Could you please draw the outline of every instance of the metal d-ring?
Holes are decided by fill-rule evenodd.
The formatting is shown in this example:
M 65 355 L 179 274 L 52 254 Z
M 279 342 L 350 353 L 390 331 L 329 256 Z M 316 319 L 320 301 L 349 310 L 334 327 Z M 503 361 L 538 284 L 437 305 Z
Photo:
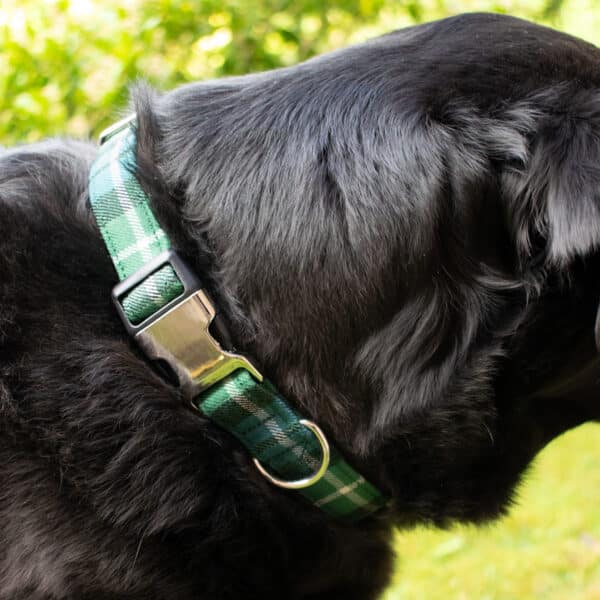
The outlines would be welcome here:
M 258 459 L 254 458 L 254 463 L 259 472 L 270 482 L 276 486 L 287 489 L 301 489 L 312 486 L 321 479 L 329 467 L 330 459 L 330 449 L 329 444 L 323 432 L 316 424 L 309 420 L 301 419 L 299 422 L 313 432 L 321 447 L 322 455 L 321 464 L 318 470 L 314 474 L 302 479 L 291 481 L 287 481 L 276 478 L 266 471 Z

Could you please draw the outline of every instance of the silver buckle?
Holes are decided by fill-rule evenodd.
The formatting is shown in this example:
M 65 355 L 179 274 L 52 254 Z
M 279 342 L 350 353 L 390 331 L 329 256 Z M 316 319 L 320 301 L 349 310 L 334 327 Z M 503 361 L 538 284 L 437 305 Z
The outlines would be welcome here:
M 175 373 L 186 396 L 191 399 L 240 368 L 245 369 L 259 381 L 263 379 L 258 371 L 245 357 L 223 350 L 209 332 L 209 327 L 215 316 L 215 309 L 203 290 L 197 290 L 193 295 L 183 300 L 136 334 L 135 338 L 150 359 L 166 361 Z
M 157 256 L 132 275 L 114 287 L 112 295 L 115 306 L 126 328 L 151 360 L 161 360 L 167 363 L 177 378 L 180 387 L 190 400 L 239 368 L 245 369 L 261 383 L 263 377 L 250 361 L 242 356 L 222 349 L 209 330 L 216 316 L 215 307 L 193 272 L 174 250 L 168 250 Z M 183 293 L 139 324 L 132 324 L 125 313 L 121 302 L 124 297 L 146 279 L 165 265 L 170 265 L 183 285 Z

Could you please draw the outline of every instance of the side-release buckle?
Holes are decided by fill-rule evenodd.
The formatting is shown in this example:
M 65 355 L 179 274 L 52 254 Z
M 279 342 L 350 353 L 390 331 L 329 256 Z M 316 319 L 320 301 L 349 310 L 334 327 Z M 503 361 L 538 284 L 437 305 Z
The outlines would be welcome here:
M 257 381 L 262 381 L 262 376 L 249 360 L 240 355 L 223 350 L 208 330 L 216 315 L 215 306 L 200 285 L 199 280 L 175 251 L 169 249 L 147 263 L 139 270 L 115 286 L 112 293 L 113 301 L 126 328 L 151 360 L 166 362 L 174 373 L 185 395 L 192 399 L 239 368 L 246 369 Z M 173 268 L 184 288 L 184 292 L 136 326 L 127 319 L 121 300 L 148 277 L 167 264 Z

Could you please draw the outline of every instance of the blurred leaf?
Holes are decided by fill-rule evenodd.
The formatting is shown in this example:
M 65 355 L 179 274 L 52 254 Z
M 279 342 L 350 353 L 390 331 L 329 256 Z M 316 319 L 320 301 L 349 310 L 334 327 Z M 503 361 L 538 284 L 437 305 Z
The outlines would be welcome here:
M 322 52 L 420 21 L 442 17 L 451 11 L 484 9 L 515 13 L 525 17 L 537 17 L 556 24 L 568 15 L 574 25 L 595 32 L 598 28 L 587 12 L 568 9 L 574 3 L 586 0 L 443 0 L 335 0 L 325 3 L 319 0 L 55 0 L 1 0 L 0 8 L 0 144 L 28 141 L 59 133 L 81 136 L 88 132 L 96 133 L 118 115 L 127 101 L 127 88 L 139 76 L 165 90 L 188 81 L 263 70 L 289 65 Z

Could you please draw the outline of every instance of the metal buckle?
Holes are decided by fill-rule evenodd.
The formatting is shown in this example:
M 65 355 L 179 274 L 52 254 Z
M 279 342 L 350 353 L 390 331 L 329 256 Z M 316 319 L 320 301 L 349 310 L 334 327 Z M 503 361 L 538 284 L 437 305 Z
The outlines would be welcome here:
M 322 452 L 322 456 L 321 463 L 318 470 L 314 474 L 302 479 L 294 481 L 287 481 L 276 478 L 266 471 L 258 459 L 254 458 L 253 461 L 259 472 L 271 483 L 276 486 L 286 489 L 298 490 L 312 486 L 320 480 L 328 469 L 330 461 L 330 447 L 325 435 L 319 427 L 311 421 L 302 418 L 299 422 L 313 432 L 320 444 Z
M 126 328 L 151 360 L 163 360 L 170 366 L 186 396 L 191 399 L 238 369 L 243 368 L 259 381 L 263 379 L 261 374 L 245 357 L 223 350 L 208 330 L 216 315 L 215 307 L 206 293 L 202 290 L 198 279 L 173 249 L 159 255 L 131 276 L 115 286 L 113 290 L 113 301 Z M 138 325 L 133 325 L 126 316 L 120 300 L 149 276 L 167 264 L 171 265 L 184 287 L 183 293 Z
M 126 128 L 133 122 L 135 121 L 137 117 L 136 113 L 135 113 L 118 121 L 112 125 L 102 131 L 99 136 L 99 144 L 102 145 L 106 142 L 112 137 Z

